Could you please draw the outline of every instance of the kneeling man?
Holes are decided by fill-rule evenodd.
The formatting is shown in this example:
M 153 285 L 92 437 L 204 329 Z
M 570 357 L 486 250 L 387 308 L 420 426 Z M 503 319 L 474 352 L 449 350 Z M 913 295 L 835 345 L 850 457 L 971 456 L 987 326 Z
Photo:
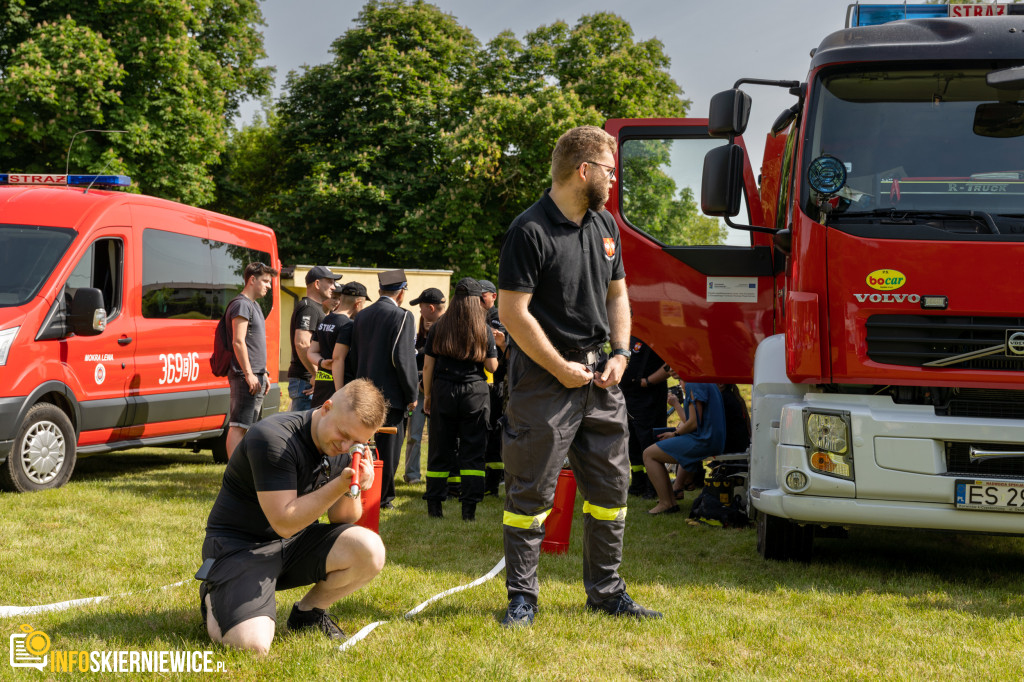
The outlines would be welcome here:
M 259 422 L 247 432 L 227 466 L 220 491 L 209 516 L 202 559 L 214 561 L 200 587 L 201 611 L 212 641 L 266 654 L 274 637 L 276 622 L 275 591 L 313 584 L 309 592 L 293 606 L 287 625 L 292 630 L 316 628 L 332 639 L 343 639 L 344 632 L 324 609 L 368 583 L 384 568 L 385 550 L 379 535 L 353 524 L 362 514 L 361 498 L 348 496 L 354 475 L 363 491 L 373 483 L 373 464 L 363 457 L 358 475 L 350 467 L 352 445 L 367 443 L 384 421 L 388 405 L 379 390 L 368 380 L 353 380 L 315 411 L 281 413 Z M 325 512 L 330 523 L 318 522 Z

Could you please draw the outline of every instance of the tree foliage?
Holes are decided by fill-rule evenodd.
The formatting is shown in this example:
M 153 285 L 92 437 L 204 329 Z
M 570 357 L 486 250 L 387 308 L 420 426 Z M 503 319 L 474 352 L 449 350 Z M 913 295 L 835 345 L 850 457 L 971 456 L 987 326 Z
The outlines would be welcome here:
M 125 129 L 125 134 L 92 133 L 77 138 L 69 160 L 72 172 L 125 172 L 147 193 L 193 203 L 205 203 L 213 198 L 214 186 L 210 169 L 227 143 L 227 128 L 242 99 L 267 93 L 272 70 L 255 65 L 265 55 L 258 27 L 263 23 L 257 0 L 94 0 L 90 3 L 59 0 L 36 2 L 10 0 L 0 15 L 0 133 L 0 168 L 22 172 L 63 171 L 68 146 L 76 132 L 88 129 Z
M 629 23 L 608 12 L 584 16 L 573 26 L 558 21 L 519 38 L 506 31 L 483 46 L 456 19 L 422 0 L 372 0 L 365 5 L 354 26 L 333 43 L 333 60 L 289 75 L 285 92 L 267 121 L 244 129 L 233 140 L 223 171 L 219 207 L 249 207 L 246 215 L 276 228 L 283 259 L 389 267 L 450 268 L 465 276 L 495 276 L 501 239 L 508 224 L 549 186 L 550 153 L 560 133 L 580 124 L 601 125 L 607 118 L 684 116 L 689 103 L 668 73 L 669 61 L 659 40 L 636 41 Z M 668 200 L 658 207 L 664 220 L 699 224 L 693 200 L 672 187 Z M 281 159 L 274 176 L 278 189 L 264 192 L 267 167 L 257 157 Z

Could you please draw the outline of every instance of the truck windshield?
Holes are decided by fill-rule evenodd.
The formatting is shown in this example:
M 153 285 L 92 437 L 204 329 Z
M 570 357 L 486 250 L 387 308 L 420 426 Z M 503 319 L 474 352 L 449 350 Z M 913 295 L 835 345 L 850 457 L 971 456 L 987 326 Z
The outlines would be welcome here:
M 900 70 L 845 70 L 819 76 L 808 112 L 801 182 L 801 204 L 809 216 L 836 229 L 854 231 L 870 226 L 875 236 L 896 238 L 950 238 L 952 232 L 963 238 L 986 234 L 985 239 L 1024 239 L 1024 91 L 991 88 L 985 81 L 989 69 L 910 69 Z
M 0 307 L 21 306 L 35 296 L 62 257 L 76 235 L 73 229 L 20 225 L 0 224 Z

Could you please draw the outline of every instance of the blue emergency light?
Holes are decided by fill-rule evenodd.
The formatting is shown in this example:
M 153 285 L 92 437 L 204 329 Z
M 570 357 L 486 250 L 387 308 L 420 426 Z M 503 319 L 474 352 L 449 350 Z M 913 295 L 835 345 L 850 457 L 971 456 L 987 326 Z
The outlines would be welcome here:
M 7 173 L 0 175 L 0 186 L 38 186 L 42 185 L 102 188 L 126 188 L 132 186 L 130 177 L 123 175 L 77 175 L 26 173 Z
M 855 4 L 848 7 L 846 27 L 870 26 L 908 19 L 937 18 L 968 18 L 992 16 L 1019 15 L 1024 14 L 1024 5 L 1000 3 L 980 3 L 951 5 L 910 5 L 902 3 L 899 4 L 876 4 L 867 5 Z

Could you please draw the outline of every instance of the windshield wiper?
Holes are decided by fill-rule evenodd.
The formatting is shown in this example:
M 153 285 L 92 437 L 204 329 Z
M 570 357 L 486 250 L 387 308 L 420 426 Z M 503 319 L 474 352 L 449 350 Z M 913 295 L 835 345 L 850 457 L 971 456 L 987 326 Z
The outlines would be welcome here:
M 977 210 L 924 210 L 888 208 L 864 211 L 829 214 L 831 219 L 865 218 L 870 217 L 879 219 L 880 224 L 909 225 L 916 224 L 922 220 L 951 219 L 969 219 L 984 224 L 992 234 L 999 234 L 1000 231 L 992 215 L 988 212 Z

